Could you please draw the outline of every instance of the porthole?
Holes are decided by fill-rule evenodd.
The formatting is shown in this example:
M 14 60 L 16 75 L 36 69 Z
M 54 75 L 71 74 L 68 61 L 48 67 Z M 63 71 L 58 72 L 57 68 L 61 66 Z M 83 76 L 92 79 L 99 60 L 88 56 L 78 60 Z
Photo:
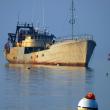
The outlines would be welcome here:
M 13 57 L 13 59 L 17 59 L 17 57 Z
M 42 54 L 42 58 L 44 55 L 45 54 Z
M 36 55 L 36 58 L 38 58 L 38 55 Z

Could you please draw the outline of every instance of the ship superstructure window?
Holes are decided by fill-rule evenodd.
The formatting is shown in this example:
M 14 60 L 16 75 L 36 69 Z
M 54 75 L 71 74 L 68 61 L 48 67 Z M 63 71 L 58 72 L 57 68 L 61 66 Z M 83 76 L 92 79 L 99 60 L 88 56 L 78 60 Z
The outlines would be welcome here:
M 41 51 L 45 49 L 41 47 L 25 47 L 24 54 L 26 54 L 34 52 Z

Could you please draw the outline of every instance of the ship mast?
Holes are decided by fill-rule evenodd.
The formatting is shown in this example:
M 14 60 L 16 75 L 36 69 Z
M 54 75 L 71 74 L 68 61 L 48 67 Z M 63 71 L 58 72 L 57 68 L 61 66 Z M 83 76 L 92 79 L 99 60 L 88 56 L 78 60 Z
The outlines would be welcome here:
M 72 28 L 71 26 L 72 31 L 71 35 L 72 33 L 72 40 L 74 36 L 74 22 L 75 24 L 74 15 L 74 1 L 72 0 L 71 13 L 71 23 L 70 21 Z

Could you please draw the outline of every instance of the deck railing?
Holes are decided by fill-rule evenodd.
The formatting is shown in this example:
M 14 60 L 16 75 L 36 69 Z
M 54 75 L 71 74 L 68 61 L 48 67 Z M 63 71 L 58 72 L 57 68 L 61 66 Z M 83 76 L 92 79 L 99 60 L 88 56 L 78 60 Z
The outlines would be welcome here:
M 92 35 L 86 35 L 88 34 L 84 35 L 75 35 L 73 38 L 73 39 L 65 36 L 59 37 L 56 38 L 56 42 L 62 42 L 66 40 L 77 40 L 75 41 L 80 40 L 94 40 Z

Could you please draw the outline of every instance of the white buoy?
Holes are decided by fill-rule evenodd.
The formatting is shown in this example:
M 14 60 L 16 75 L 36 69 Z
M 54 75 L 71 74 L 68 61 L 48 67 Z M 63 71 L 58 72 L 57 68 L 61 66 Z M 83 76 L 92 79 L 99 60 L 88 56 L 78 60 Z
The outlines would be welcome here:
M 92 92 L 88 92 L 86 96 L 79 101 L 78 106 L 78 108 L 77 106 L 78 110 L 98 110 L 98 105 L 96 101 L 95 96 Z

